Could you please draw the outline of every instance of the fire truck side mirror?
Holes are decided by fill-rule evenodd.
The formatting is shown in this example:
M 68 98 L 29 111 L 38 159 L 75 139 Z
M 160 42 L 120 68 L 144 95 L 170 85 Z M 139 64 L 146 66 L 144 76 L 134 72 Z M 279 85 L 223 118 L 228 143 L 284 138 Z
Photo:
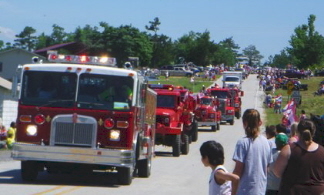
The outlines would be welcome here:
M 243 98 L 244 94 L 244 91 L 241 91 L 241 95 Z

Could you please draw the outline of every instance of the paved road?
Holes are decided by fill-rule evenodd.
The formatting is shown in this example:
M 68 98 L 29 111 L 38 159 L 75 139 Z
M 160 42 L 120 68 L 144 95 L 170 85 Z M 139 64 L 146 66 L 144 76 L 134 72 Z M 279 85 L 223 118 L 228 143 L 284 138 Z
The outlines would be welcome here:
M 189 195 L 208 194 L 208 181 L 211 169 L 202 166 L 199 148 L 203 142 L 209 140 L 216 140 L 224 146 L 225 152 L 225 165 L 229 171 L 233 171 L 234 165 L 232 157 L 237 140 L 244 136 L 244 132 L 241 119 L 235 120 L 235 124 L 232 126 L 228 124 L 222 125 L 220 131 L 212 132 L 207 128 L 200 128 L 198 141 L 190 145 L 190 151 L 188 155 L 183 155 L 179 157 L 173 157 L 171 153 L 171 147 L 156 146 L 156 156 L 152 163 L 152 174 L 150 178 L 134 178 L 133 183 L 129 186 L 120 186 L 116 184 L 114 174 L 103 174 L 99 173 L 87 176 L 81 175 L 68 175 L 62 174 L 52 175 L 42 172 L 34 183 L 27 183 L 22 181 L 20 177 L 20 162 L 16 161 L 4 161 L 0 162 L 0 182 L 1 194 L 19 195 L 24 194 L 67 194 L 71 195 L 90 194 L 94 194 L 98 195 L 103 194 L 126 195 L 124 194 L 137 195 L 149 194 L 156 195 L 180 195 L 184 194 Z M 263 92 L 258 91 L 258 83 L 255 75 L 251 75 L 248 79 L 244 81 L 243 88 L 245 95 L 243 98 L 243 111 L 248 108 L 256 108 L 263 114 L 261 93 Z

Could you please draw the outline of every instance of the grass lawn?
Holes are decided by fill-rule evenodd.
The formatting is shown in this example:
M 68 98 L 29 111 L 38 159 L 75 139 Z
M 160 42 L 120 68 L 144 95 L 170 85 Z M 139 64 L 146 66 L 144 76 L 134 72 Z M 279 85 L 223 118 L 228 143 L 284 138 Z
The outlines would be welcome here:
M 196 82 L 192 83 L 190 81 L 191 78 L 189 77 L 177 77 L 173 76 L 166 80 L 164 76 L 160 76 L 158 81 L 149 81 L 149 84 L 159 84 L 157 83 L 164 84 L 172 84 L 175 86 L 183 86 L 187 88 L 191 91 L 195 93 L 199 92 L 202 88 L 203 84 L 206 88 L 213 84 L 214 81 L 210 81 L 202 78 L 203 77 L 195 77 L 194 81 Z M 217 79 L 221 76 L 217 74 L 216 79 Z
M 324 80 L 324 78 L 322 77 L 311 77 L 310 81 L 305 79 L 301 80 L 302 85 L 303 84 L 308 84 L 308 90 L 305 91 L 301 90 L 300 93 L 302 97 L 302 101 L 301 105 L 298 106 L 296 112 L 297 116 L 300 116 L 301 110 L 305 110 L 307 117 L 310 117 L 310 113 L 318 115 L 323 115 L 324 113 L 324 96 L 316 96 L 314 97 L 313 93 L 318 90 L 319 86 L 319 83 Z M 265 124 L 268 125 L 275 125 L 281 123 L 282 114 L 276 114 L 273 112 L 273 108 L 265 108 L 266 115 L 266 119 Z M 287 104 L 288 100 L 288 96 L 286 90 L 279 89 L 281 90 L 276 90 L 275 96 L 276 95 L 281 94 L 283 95 L 283 99 L 282 108 Z

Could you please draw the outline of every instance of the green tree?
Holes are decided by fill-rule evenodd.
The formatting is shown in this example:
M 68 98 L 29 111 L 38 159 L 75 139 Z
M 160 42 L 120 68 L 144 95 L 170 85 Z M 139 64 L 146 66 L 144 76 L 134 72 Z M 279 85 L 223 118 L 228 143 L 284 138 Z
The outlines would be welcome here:
M 141 66 L 149 66 L 151 61 L 152 53 L 152 44 L 147 34 L 138 30 L 138 29 L 133 27 L 129 25 L 121 26 L 117 28 L 111 27 L 105 23 L 101 23 L 101 26 L 105 29 L 102 33 L 102 41 L 106 42 L 105 49 L 112 54 L 110 55 L 117 58 L 120 68 L 127 60 L 128 62 L 128 57 L 139 57 Z
M 148 27 L 147 25 L 145 26 L 146 30 L 151 31 L 153 31 L 155 35 L 159 29 L 159 25 L 162 23 L 160 22 L 158 17 L 155 17 L 153 21 L 149 21 L 150 25 Z
M 154 33 L 153 35 L 149 35 L 149 37 L 152 43 L 152 55 L 150 67 L 158 67 L 162 66 L 166 64 L 170 64 L 173 60 L 172 50 L 173 48 L 173 44 L 171 38 L 165 35 L 158 35 L 157 32 L 161 23 L 158 17 L 155 17 L 153 21 L 149 21 L 150 25 L 149 26 L 147 25 L 145 26 L 146 30 L 151 31 L 155 32 Z
M 288 50 L 283 50 L 279 53 L 281 54 L 277 54 L 274 56 L 272 61 L 271 64 L 272 67 L 285 68 L 287 67 L 287 65 L 292 63 L 292 58 L 287 51 Z
M 311 66 L 318 65 L 324 65 L 324 37 L 318 33 L 315 29 L 315 25 L 314 24 L 316 19 L 316 15 L 310 15 L 308 19 L 308 25 L 304 24 L 295 28 L 294 32 L 296 33 L 291 36 L 291 40 L 289 42 L 291 47 L 287 49 L 289 53 L 293 57 L 294 61 L 293 60 L 294 65 L 301 69 L 302 68 L 307 68 Z
M 14 40 L 14 47 L 16 47 L 28 50 L 29 51 L 30 51 L 34 50 L 36 45 L 37 37 L 33 35 L 34 33 L 35 35 L 36 31 L 34 28 L 27 26 L 26 26 L 22 32 L 15 37 L 19 38 Z
M 251 66 L 256 65 L 260 65 L 260 62 L 263 57 L 260 53 L 256 48 L 254 45 L 250 45 L 244 49 L 243 50 L 243 54 L 249 58 L 249 65 Z

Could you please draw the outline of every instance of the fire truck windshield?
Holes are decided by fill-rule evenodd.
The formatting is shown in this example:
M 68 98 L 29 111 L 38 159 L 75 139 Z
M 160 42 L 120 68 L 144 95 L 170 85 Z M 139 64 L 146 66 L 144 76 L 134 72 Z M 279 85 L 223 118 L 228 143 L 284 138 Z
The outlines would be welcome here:
M 90 74 L 86 73 L 78 75 L 76 73 L 62 72 L 29 71 L 28 71 L 25 71 L 22 82 L 21 104 L 26 105 L 31 105 L 45 107 L 71 107 L 76 106 L 79 108 L 89 109 L 122 110 L 129 110 L 132 102 L 133 85 L 133 81 L 132 77 L 125 77 L 109 75 Z
M 84 73 L 80 75 L 79 84 L 79 89 L 77 101 L 78 102 L 77 106 L 80 108 L 91 108 L 95 109 L 116 110 L 129 110 L 132 102 L 133 92 L 133 78 L 131 77 L 107 75 L 91 74 Z
M 217 98 L 227 98 L 228 97 L 228 93 L 229 92 L 225 91 L 212 90 L 211 93 L 212 96 L 217 96 Z
M 26 105 L 44 106 L 67 107 L 72 107 L 74 102 L 76 90 L 77 82 L 77 74 L 73 73 L 63 72 L 55 72 L 33 71 L 25 71 L 22 81 L 21 92 L 21 104 Z
M 157 107 L 172 108 L 174 108 L 176 103 L 176 96 L 166 95 L 158 95 L 157 98 Z
M 206 105 L 210 105 L 212 101 L 212 99 L 210 98 L 203 98 L 200 100 L 201 104 Z

